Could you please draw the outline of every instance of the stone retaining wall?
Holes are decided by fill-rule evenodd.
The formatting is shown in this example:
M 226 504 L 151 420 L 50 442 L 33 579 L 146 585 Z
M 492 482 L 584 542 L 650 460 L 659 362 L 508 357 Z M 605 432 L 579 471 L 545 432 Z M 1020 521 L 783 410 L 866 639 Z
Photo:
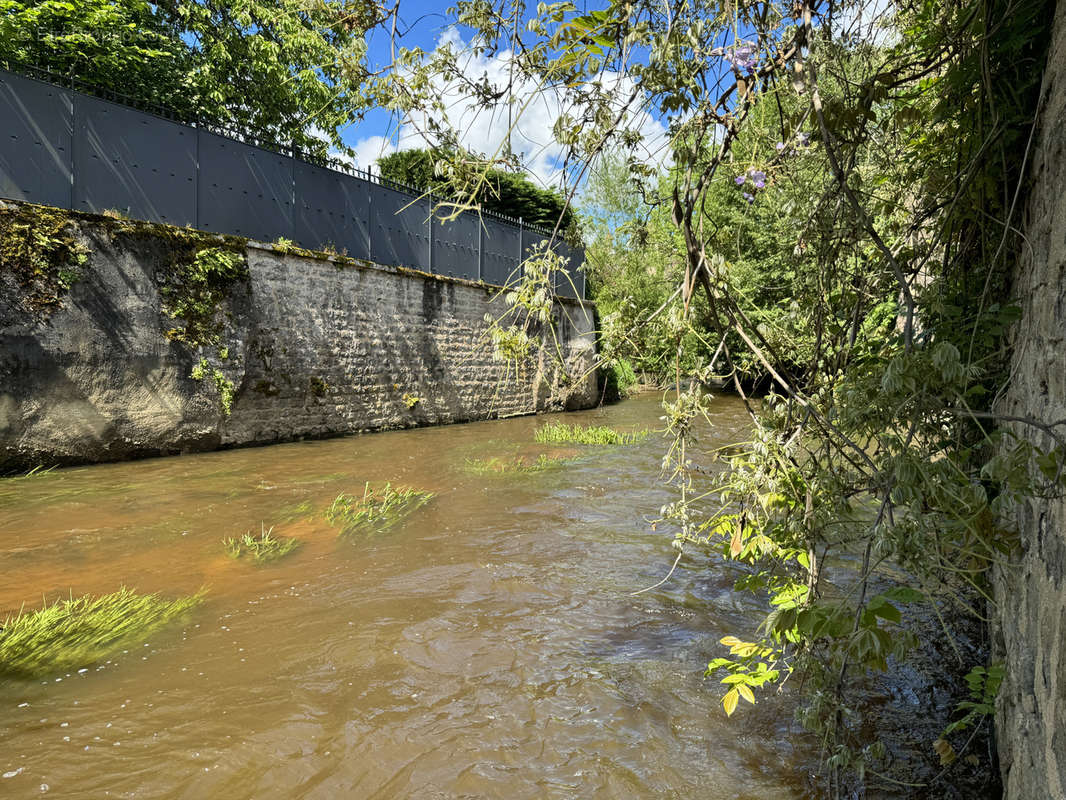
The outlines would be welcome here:
M 518 365 L 494 360 L 485 315 L 498 319 L 507 309 L 496 287 L 231 239 L 225 245 L 245 254 L 248 275 L 228 286 L 216 314 L 221 326 L 217 341 L 190 343 L 174 339 L 175 320 L 166 314 L 166 274 L 174 269 L 173 243 L 182 230 L 75 214 L 70 229 L 87 256 L 67 288 L 54 275 L 36 280 L 0 264 L 0 473 L 45 465 L 81 463 L 204 450 L 392 428 L 477 420 L 561 408 L 589 407 L 596 402 L 592 308 L 564 299 L 553 307 L 558 350 L 546 325 L 539 335 L 549 347 Z M 55 289 L 55 303 L 41 302 L 42 284 Z M 225 414 L 222 392 L 232 386 L 231 412 Z M 7 204 L 0 214 L 11 214 L 24 207 Z

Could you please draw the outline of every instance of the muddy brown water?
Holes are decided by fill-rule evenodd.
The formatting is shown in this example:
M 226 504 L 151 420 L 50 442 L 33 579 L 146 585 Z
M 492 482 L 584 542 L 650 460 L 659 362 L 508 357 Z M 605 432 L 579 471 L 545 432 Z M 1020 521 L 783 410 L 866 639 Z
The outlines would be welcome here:
M 793 722 L 789 696 L 769 697 L 727 721 L 720 707 L 721 685 L 702 677 L 702 665 L 722 651 L 716 641 L 759 620 L 757 603 L 730 591 L 733 575 L 715 558 L 692 555 L 661 588 L 633 597 L 628 594 L 662 579 L 673 560 L 670 531 L 654 531 L 648 521 L 673 496 L 658 483 L 664 441 L 657 434 L 630 448 L 572 448 L 535 445 L 532 433 L 550 418 L 541 416 L 56 471 L 45 476 L 0 482 L 0 616 L 60 596 L 110 592 L 121 586 L 173 595 L 208 587 L 209 597 L 189 621 L 83 672 L 0 684 L 0 797 L 233 798 L 712 798 L 784 800 L 809 796 L 807 773 L 817 755 Z M 434 500 L 384 536 L 339 538 L 322 516 L 335 495 L 385 480 L 438 492 Z M 220 540 L 264 527 L 303 540 L 303 548 L 275 565 L 258 567 L 225 557 Z M 659 396 L 645 395 L 605 409 L 565 415 L 563 420 L 628 429 L 659 427 Z M 565 466 L 536 474 L 476 475 L 468 459 L 542 454 L 577 456 Z M 700 445 L 706 450 L 742 439 L 746 421 L 738 400 L 718 397 Z

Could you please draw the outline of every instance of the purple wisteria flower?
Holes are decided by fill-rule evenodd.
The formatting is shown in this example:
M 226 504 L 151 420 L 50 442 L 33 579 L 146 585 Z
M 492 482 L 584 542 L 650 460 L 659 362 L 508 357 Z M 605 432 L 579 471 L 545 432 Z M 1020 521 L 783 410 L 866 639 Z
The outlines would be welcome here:
M 775 148 L 778 152 L 782 152 L 785 148 L 786 146 L 783 142 L 780 142 L 776 143 Z
M 735 177 L 734 181 L 738 187 L 750 183 L 752 190 L 742 192 L 743 198 L 750 204 L 754 202 L 757 192 L 766 187 L 767 176 L 767 172 L 753 168 L 749 168 L 743 173 Z
M 796 134 L 796 138 L 801 147 L 808 147 L 810 139 L 810 134 L 806 132 L 799 132 Z
M 709 54 L 721 57 L 732 65 L 734 70 L 741 72 L 753 72 L 758 61 L 756 44 L 752 42 L 742 40 L 727 48 L 716 48 Z

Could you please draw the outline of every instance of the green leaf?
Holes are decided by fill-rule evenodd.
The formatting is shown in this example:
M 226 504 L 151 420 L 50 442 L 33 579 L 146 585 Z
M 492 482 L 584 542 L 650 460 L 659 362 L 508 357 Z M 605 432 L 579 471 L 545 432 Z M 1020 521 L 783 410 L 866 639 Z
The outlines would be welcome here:
M 902 586 L 895 587 L 884 592 L 881 596 L 889 600 L 905 603 L 919 602 L 925 599 L 925 595 L 921 592 L 910 587 Z
M 875 615 L 881 618 L 897 624 L 901 622 L 901 613 L 897 608 L 882 598 L 876 598 L 868 604 L 868 609 Z

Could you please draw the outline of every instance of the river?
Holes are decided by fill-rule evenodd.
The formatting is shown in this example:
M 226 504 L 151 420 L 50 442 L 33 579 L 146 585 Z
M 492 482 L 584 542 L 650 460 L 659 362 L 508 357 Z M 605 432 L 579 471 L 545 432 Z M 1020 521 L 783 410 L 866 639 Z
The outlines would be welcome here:
M 0 680 L 0 775 L 0 797 L 141 798 L 706 798 L 776 800 L 811 797 L 807 775 L 818 754 L 793 722 L 789 695 L 766 697 L 727 720 L 720 705 L 721 685 L 701 676 L 722 635 L 750 630 L 760 618 L 759 600 L 732 593 L 733 573 L 715 557 L 692 554 L 663 587 L 633 597 L 629 593 L 660 581 L 673 560 L 670 531 L 653 530 L 649 520 L 672 496 L 658 482 L 665 441 L 657 433 L 632 446 L 603 448 L 535 445 L 532 433 L 549 418 L 540 416 L 70 469 L 0 484 L 0 617 L 60 597 L 129 588 L 172 595 L 208 588 L 207 600 L 182 624 L 90 669 L 36 681 Z M 385 535 L 339 538 L 322 513 L 339 492 L 361 493 L 366 480 L 433 490 L 438 496 Z M 220 540 L 264 528 L 301 539 L 303 547 L 277 564 L 259 567 L 226 557 Z M 561 415 L 562 420 L 629 430 L 660 427 L 659 396 L 647 394 L 604 409 Z M 724 396 L 713 401 L 712 425 L 700 433 L 704 452 L 744 437 L 746 421 L 740 401 Z M 575 458 L 561 467 L 529 474 L 475 474 L 471 459 L 543 454 Z

